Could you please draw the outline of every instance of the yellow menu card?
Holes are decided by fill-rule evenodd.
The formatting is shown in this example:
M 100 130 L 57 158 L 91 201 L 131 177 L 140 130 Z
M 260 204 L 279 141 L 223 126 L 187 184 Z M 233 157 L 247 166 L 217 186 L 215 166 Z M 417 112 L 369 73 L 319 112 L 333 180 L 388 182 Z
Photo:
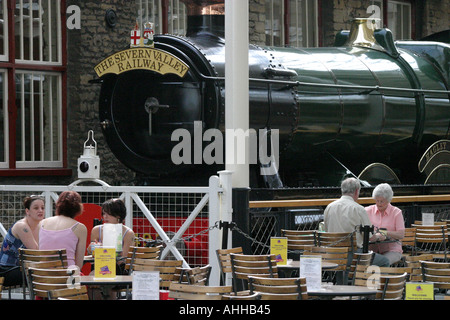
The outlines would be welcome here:
M 94 257 L 95 261 L 94 262 L 95 265 L 94 270 L 95 271 L 94 276 L 95 279 L 107 279 L 116 277 L 116 252 L 115 248 L 99 247 L 95 248 L 95 252 Z
M 276 260 L 278 265 L 286 265 L 287 263 L 287 238 L 285 237 L 271 237 L 270 243 L 271 253 L 276 255 Z
M 405 300 L 434 300 L 434 287 L 433 283 L 408 282 L 406 283 L 405 296 Z

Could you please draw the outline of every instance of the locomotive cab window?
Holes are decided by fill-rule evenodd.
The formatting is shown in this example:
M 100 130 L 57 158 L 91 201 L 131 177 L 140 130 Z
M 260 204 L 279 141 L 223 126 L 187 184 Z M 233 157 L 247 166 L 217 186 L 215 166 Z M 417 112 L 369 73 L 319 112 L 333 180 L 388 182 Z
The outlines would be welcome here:
M 0 76 L 1 80 L 0 95 L 0 169 L 29 169 L 44 168 L 61 169 L 64 165 L 64 146 L 63 134 L 65 127 L 63 116 L 65 105 L 63 101 L 63 90 L 65 66 L 62 41 L 63 35 L 61 11 L 66 5 L 64 0 L 16 0 L 16 1 L 0 1 L 0 32 L 3 36 L 3 41 L 0 45 Z M 8 25 L 8 20 L 13 22 Z

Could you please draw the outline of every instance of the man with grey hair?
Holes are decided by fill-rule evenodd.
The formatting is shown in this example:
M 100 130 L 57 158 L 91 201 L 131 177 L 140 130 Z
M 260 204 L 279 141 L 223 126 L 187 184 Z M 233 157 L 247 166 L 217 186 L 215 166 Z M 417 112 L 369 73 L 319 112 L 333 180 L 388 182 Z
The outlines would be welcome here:
M 363 242 L 363 235 L 358 228 L 361 226 L 371 226 L 372 224 L 364 207 L 357 203 L 361 187 L 360 181 L 355 178 L 347 178 L 341 182 L 341 198 L 330 203 L 326 208 L 324 212 L 324 228 L 325 232 L 346 232 L 350 233 L 355 232 L 356 243 L 358 252 L 362 252 Z M 390 264 L 387 258 L 376 253 L 372 264 L 382 267 L 388 267 Z

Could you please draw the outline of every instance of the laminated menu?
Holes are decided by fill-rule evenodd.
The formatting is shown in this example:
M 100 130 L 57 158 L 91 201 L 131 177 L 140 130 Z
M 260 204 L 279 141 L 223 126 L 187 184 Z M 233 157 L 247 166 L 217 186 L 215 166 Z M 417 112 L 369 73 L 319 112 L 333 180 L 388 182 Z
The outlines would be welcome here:
M 270 252 L 276 256 L 276 260 L 278 265 L 286 265 L 287 263 L 287 238 L 285 237 L 271 237 L 270 244 Z
M 98 247 L 95 248 L 94 263 L 95 267 L 94 268 L 94 279 L 114 279 L 116 276 L 116 252 L 115 248 Z
M 318 255 L 310 256 L 302 255 L 300 258 L 300 276 L 306 278 L 307 291 L 315 291 L 321 289 L 322 275 L 322 256 Z

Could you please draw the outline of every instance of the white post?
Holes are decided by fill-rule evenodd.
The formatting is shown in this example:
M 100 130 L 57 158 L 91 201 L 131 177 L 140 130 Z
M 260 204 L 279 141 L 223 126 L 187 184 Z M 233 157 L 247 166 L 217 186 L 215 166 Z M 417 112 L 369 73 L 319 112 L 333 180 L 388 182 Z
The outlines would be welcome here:
M 221 233 L 219 229 L 214 228 L 209 231 L 209 240 L 208 238 L 209 245 L 208 249 L 209 265 L 212 267 L 210 276 L 209 285 L 214 286 L 218 286 L 220 283 L 220 267 L 218 262 L 216 250 L 220 248 L 221 238 Z M 220 207 L 219 195 L 220 189 L 220 182 L 218 176 L 211 176 L 209 180 L 209 227 L 213 227 L 216 222 L 221 220 Z
M 225 0 L 225 94 L 225 118 L 226 136 L 225 169 L 234 173 L 232 179 L 233 183 L 233 187 L 249 187 L 248 137 L 244 144 L 237 144 L 234 140 L 235 135 L 239 129 L 248 134 L 249 124 L 249 60 L 248 56 L 249 42 L 248 28 L 249 12 L 249 8 L 248 1 L 238 0 Z M 245 163 L 237 160 L 242 158 L 242 152 L 245 152 Z
M 220 184 L 222 188 L 222 193 L 220 199 L 221 221 L 228 222 L 232 223 L 232 214 L 233 210 L 232 205 L 232 172 L 224 170 L 219 172 L 219 176 Z M 224 232 L 229 232 L 227 240 L 226 248 L 232 248 L 232 232 L 231 234 L 227 228 L 226 230 L 222 229 L 222 236 Z M 230 273 L 227 273 L 225 280 L 225 285 L 232 285 L 232 278 Z

